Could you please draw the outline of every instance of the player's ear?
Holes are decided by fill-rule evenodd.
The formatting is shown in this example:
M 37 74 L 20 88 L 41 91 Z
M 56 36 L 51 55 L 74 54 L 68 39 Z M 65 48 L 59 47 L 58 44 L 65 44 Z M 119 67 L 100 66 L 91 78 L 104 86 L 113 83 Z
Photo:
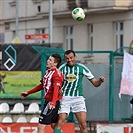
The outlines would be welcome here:
M 57 67 L 58 65 L 57 61 L 56 63 L 55 61 L 54 66 Z

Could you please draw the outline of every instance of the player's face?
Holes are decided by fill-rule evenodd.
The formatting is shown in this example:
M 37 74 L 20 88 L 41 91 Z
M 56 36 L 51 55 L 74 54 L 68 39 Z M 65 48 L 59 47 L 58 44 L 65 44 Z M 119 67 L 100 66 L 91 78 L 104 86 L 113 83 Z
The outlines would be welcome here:
M 74 66 L 76 62 L 76 55 L 75 57 L 73 53 L 71 53 L 67 55 L 66 53 L 65 57 L 66 61 L 69 66 Z
M 56 67 L 57 63 L 55 63 L 54 58 L 55 57 L 50 56 L 47 61 L 46 67 L 49 68 L 51 68 Z

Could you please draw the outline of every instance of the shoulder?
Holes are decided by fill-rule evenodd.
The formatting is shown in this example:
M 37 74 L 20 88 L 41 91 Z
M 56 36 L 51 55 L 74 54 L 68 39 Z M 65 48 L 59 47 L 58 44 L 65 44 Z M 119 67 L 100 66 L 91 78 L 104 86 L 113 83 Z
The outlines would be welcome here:
M 64 77 L 62 73 L 59 69 L 55 69 L 54 71 L 53 78 L 57 78 L 55 79 L 60 78 L 58 79 L 63 80 Z
M 90 73 L 90 69 L 86 66 L 84 64 L 78 63 L 77 64 L 79 68 L 79 70 L 80 70 L 86 73 Z
M 60 70 L 64 68 L 65 66 L 66 68 L 66 63 L 62 64 L 59 68 Z
M 62 74 L 62 72 L 57 68 L 55 69 L 54 70 L 54 75 L 59 76 L 63 75 Z
M 77 66 L 83 68 L 84 69 L 88 69 L 84 64 L 78 63 L 77 62 Z

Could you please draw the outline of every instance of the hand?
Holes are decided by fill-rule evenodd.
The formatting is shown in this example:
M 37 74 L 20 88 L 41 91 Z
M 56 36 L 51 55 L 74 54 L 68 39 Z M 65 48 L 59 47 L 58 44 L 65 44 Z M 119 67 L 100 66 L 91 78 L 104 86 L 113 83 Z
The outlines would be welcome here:
M 28 96 L 28 93 L 26 92 L 22 92 L 20 95 L 21 99 L 23 99 Z
M 99 81 L 101 81 L 101 83 L 105 81 L 105 78 L 102 76 L 100 76 Z
M 55 106 L 50 104 L 49 103 L 49 108 L 50 110 L 55 108 Z

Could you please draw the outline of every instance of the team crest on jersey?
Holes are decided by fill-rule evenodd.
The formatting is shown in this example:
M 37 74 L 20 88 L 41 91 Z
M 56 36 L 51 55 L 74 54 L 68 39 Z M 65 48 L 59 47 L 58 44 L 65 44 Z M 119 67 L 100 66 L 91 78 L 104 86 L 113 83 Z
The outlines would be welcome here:
M 76 79 L 76 75 L 72 74 L 68 74 L 66 77 L 66 80 L 69 82 L 74 82 Z

